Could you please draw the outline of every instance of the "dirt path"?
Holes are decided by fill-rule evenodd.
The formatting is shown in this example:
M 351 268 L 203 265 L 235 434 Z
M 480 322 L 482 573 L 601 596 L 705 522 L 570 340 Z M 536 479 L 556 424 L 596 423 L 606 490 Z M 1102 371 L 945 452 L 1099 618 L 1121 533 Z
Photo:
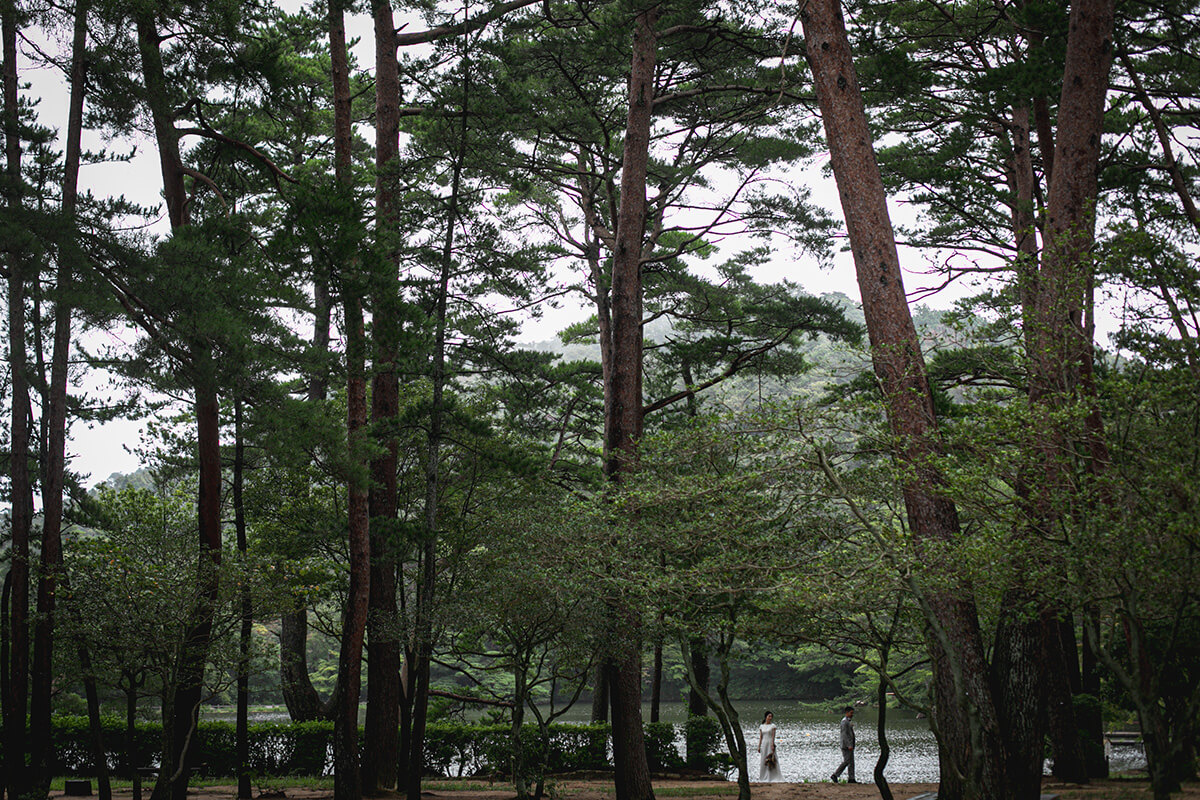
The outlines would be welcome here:
M 815 783 L 752 783 L 752 800 L 874 800 L 880 797 L 878 789 L 872 784 L 837 784 L 819 782 Z M 1152 797 L 1148 780 L 1123 780 L 1097 781 L 1089 785 L 1065 784 L 1047 780 L 1043 785 L 1043 797 L 1054 794 L 1061 800 L 1148 800 Z M 737 796 L 737 784 L 717 779 L 702 780 L 669 778 L 660 778 L 653 781 L 657 800 L 684 798 L 688 800 L 734 800 Z M 514 794 L 510 784 L 481 781 L 431 781 L 426 782 L 422 796 L 428 800 L 512 800 Z M 547 787 L 546 800 L 614 800 L 615 792 L 611 779 L 599 778 L 559 778 Z M 332 800 L 332 789 L 288 788 L 278 792 L 254 793 L 261 800 Z M 189 797 L 198 800 L 236 800 L 236 786 L 209 786 L 189 790 Z M 895 800 L 909 800 L 923 793 L 936 792 L 938 784 L 909 783 L 890 785 Z M 1200 784 L 1187 784 L 1181 793 L 1173 796 L 1174 800 L 1200 800 Z M 130 800 L 131 791 L 116 790 L 113 800 Z M 403 795 L 387 793 L 384 800 L 396 800 Z M 62 798 L 62 792 L 51 792 L 51 798 Z

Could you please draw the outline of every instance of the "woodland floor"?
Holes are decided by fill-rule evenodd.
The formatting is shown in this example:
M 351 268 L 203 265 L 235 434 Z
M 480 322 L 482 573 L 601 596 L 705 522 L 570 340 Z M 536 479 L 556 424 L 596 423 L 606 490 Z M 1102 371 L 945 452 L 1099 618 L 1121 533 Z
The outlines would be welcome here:
M 873 800 L 880 797 L 878 789 L 871 783 L 849 784 L 848 783 L 752 783 L 752 800 Z M 1088 785 L 1068 784 L 1047 779 L 1042 785 L 1043 797 L 1054 795 L 1061 800 L 1148 800 L 1152 797 L 1148 781 L 1143 779 L 1125 779 L 1098 781 Z M 698 780 L 692 778 L 658 777 L 653 782 L 656 798 L 663 800 L 682 798 L 689 800 L 736 800 L 737 784 L 718 779 Z M 480 782 L 430 780 L 426 782 L 423 797 L 427 800 L 513 800 L 512 784 Z M 613 800 L 615 792 L 611 777 L 564 777 L 557 778 L 547 787 L 546 800 Z M 332 800 L 333 789 L 287 788 L 271 792 L 255 792 L 256 798 L 282 800 Z M 198 800 L 236 800 L 236 786 L 199 786 L 189 791 L 189 796 Z M 937 784 L 907 783 L 890 785 L 895 800 L 910 800 L 920 794 L 937 791 Z M 1182 792 L 1173 796 L 1174 800 L 1200 800 L 1200 783 L 1186 784 Z M 114 800 L 130 800 L 131 790 L 114 789 Z M 388 800 L 400 800 L 404 795 L 389 793 L 383 796 Z M 62 798 L 62 792 L 51 792 L 51 798 Z

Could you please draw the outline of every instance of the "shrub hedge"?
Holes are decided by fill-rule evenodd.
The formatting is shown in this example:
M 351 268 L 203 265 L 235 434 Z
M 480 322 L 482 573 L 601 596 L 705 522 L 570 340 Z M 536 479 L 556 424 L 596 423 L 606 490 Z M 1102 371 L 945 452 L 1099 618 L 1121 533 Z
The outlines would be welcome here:
M 454 777 L 509 774 L 513 770 L 510 726 L 431 723 L 426 731 L 425 760 L 427 774 Z M 249 726 L 250 768 L 258 776 L 325 775 L 331 769 L 332 722 L 256 723 Z M 536 725 L 525 725 L 521 733 L 527 771 L 536 763 L 536 771 L 552 774 L 578 771 L 611 769 L 609 724 L 556 724 L 549 727 L 549 741 L 543 742 Z M 93 775 L 87 718 L 60 716 L 53 719 L 56 775 Z M 197 734 L 197 761 L 203 774 L 218 776 L 237 775 L 235 726 L 227 722 L 201 722 Z M 669 723 L 650 723 L 645 726 L 646 753 L 652 770 L 661 771 L 685 766 L 676 746 L 677 728 Z M 134 766 L 147 766 L 158 762 L 161 728 L 157 723 L 137 722 L 134 732 Z M 109 767 L 115 770 L 123 763 L 126 749 L 124 720 L 105 716 L 103 724 Z M 686 733 L 705 748 L 704 766 L 717 763 L 713 753 L 718 741 L 702 723 L 691 723 Z

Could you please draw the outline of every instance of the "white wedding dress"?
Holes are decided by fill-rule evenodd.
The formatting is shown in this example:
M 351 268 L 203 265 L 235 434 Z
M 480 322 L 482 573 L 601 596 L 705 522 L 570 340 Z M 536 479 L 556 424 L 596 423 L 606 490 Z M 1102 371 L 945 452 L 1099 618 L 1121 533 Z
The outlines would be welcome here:
M 774 763 L 768 767 L 766 762 L 768 754 L 775 753 L 775 741 L 777 726 L 772 723 L 760 725 L 760 733 L 761 741 L 759 757 L 760 763 L 759 780 L 766 782 L 776 782 L 782 780 L 782 773 L 779 766 L 777 753 Z

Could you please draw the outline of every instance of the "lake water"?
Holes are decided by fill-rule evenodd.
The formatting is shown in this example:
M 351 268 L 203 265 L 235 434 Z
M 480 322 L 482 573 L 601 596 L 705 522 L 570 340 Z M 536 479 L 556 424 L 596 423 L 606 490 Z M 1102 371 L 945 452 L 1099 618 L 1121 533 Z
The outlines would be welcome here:
M 758 779 L 758 727 L 766 710 L 772 710 L 777 727 L 776 748 L 783 779 L 788 782 L 807 782 L 826 781 L 841 762 L 839 724 L 843 713 L 835 703 L 827 710 L 816 710 L 791 700 L 775 701 L 754 700 L 736 703 L 749 752 L 749 775 L 752 782 Z M 886 735 L 891 750 L 884 774 L 890 783 L 936 783 L 940 779 L 936 742 L 927 722 L 908 710 L 888 709 Z M 877 726 L 878 708 L 860 707 L 855 710 L 854 722 L 856 735 L 856 778 L 861 782 L 870 782 L 879 753 Z M 1145 768 L 1145 753 L 1137 746 L 1119 746 L 1113 752 L 1109 767 L 1114 773 L 1129 772 Z M 687 706 L 682 703 L 663 703 L 660 710 L 661 721 L 680 725 L 686 720 Z M 580 707 L 567 716 L 567 720 L 585 721 L 590 708 Z M 643 719 L 650 720 L 649 707 L 647 703 L 643 708 Z M 682 753 L 683 743 L 680 739 L 677 744 Z M 736 774 L 730 774 L 730 780 L 736 780 Z
M 766 710 L 772 710 L 777 728 L 776 749 L 784 782 L 826 781 L 841 761 L 839 723 L 843 715 L 836 706 L 816 711 L 791 701 L 760 701 L 739 703 L 740 721 L 749 751 L 749 771 L 751 780 L 758 780 L 757 742 L 759 725 Z M 885 775 L 891 782 L 936 782 L 939 775 L 936 744 L 926 720 L 918 720 L 912 712 L 889 709 L 887 717 L 887 736 L 891 751 Z M 857 708 L 854 719 L 856 738 L 856 779 L 870 782 L 879 752 L 877 730 L 878 709 Z M 663 704 L 661 712 L 662 721 L 680 723 L 686 718 L 685 704 Z M 648 706 L 644 711 L 645 719 L 650 719 Z
M 814 710 L 790 700 L 776 701 L 738 701 L 740 721 L 749 751 L 749 768 L 751 781 L 758 778 L 758 760 L 755 750 L 758 739 L 758 726 L 766 709 L 773 711 L 778 729 L 776 747 L 784 782 L 825 782 L 841 760 L 839 725 L 842 714 L 835 704 L 827 710 Z M 927 721 L 906 710 L 888 709 L 887 736 L 891 750 L 884 776 L 893 783 L 938 782 L 939 776 L 936 743 Z M 856 776 L 859 781 L 871 781 L 875 763 L 879 755 L 877 729 L 878 709 L 862 707 L 856 709 L 854 720 L 856 735 Z M 1138 746 L 1119 746 L 1114 749 L 1110 764 L 1114 774 L 1145 769 L 1145 753 Z M 660 715 L 662 721 L 681 726 L 686 720 L 687 708 L 685 703 L 663 703 Z M 590 704 L 578 704 L 559 720 L 565 722 L 586 722 L 590 713 Z M 287 718 L 286 711 L 273 714 L 252 714 L 256 718 L 282 721 Z M 649 721 L 650 709 L 647 703 L 643 708 L 643 719 Z M 222 713 L 206 713 L 206 718 L 223 718 Z M 682 730 L 680 726 L 679 748 L 683 750 Z

